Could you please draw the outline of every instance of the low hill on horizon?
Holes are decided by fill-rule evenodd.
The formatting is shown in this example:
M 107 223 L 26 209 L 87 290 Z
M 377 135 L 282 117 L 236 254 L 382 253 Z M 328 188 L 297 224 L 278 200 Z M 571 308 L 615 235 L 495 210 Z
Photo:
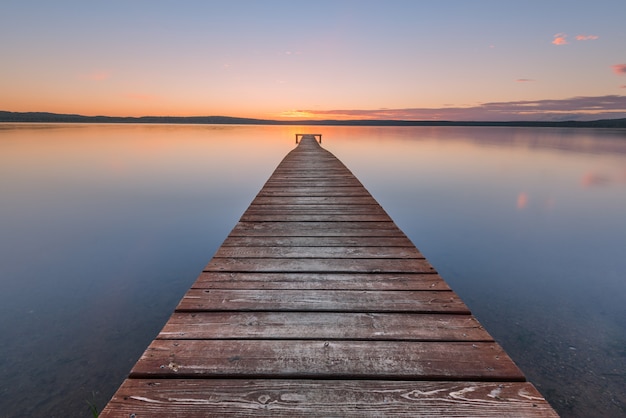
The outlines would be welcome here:
M 0 111 L 0 122 L 25 123 L 135 123 L 158 124 L 226 124 L 267 125 L 356 126 L 506 126 L 529 127 L 585 127 L 608 128 L 626 128 L 626 118 L 593 120 L 593 121 L 509 121 L 502 122 L 492 121 L 453 121 L 395 120 L 301 120 L 287 121 L 219 116 L 192 116 L 188 117 L 164 116 L 122 117 L 110 116 L 87 116 L 75 114 L 61 114 L 45 112 L 20 112 Z

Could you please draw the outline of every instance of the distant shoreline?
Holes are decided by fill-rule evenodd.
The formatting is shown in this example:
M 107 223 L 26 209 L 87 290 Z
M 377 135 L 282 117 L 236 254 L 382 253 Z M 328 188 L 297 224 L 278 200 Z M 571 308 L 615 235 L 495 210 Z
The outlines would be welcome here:
M 337 126 L 468 126 L 487 127 L 491 126 L 516 127 L 563 127 L 586 128 L 626 128 L 626 118 L 614 119 L 605 119 L 590 121 L 508 121 L 504 122 L 488 121 L 433 121 L 411 120 L 301 120 L 287 121 L 219 116 L 201 116 L 183 117 L 161 116 L 125 117 L 103 116 L 86 116 L 74 114 L 61 114 L 42 112 L 16 112 L 0 111 L 0 122 L 9 123 L 117 123 L 162 124 L 210 124 L 239 125 L 286 125 Z

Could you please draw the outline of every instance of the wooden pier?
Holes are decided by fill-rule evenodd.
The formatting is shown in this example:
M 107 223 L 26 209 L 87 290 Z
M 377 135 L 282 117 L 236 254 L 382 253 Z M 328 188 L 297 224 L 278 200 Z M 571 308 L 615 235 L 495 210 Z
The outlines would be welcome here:
M 452 290 L 355 177 L 338 159 L 321 147 L 314 135 L 302 135 L 297 147 L 284 158 L 155 339 L 146 350 L 100 416 L 104 417 L 281 416 L 409 416 L 556 417 L 555 412 Z

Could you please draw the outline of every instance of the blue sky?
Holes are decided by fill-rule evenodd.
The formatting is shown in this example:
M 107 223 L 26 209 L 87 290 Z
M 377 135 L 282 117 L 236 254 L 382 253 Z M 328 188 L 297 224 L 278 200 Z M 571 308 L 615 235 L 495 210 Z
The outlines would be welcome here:
M 585 119 L 626 116 L 626 24 L 626 1 L 401 1 L 122 1 L 92 2 L 4 1 L 0 7 L 0 55 L 4 58 L 0 70 L 0 110 L 119 115 L 221 115 L 268 118 L 351 118 L 502 120 Z

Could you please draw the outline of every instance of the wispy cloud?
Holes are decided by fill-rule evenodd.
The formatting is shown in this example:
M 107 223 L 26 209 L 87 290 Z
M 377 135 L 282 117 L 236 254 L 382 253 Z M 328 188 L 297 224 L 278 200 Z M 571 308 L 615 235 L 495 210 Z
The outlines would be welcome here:
M 559 46 L 569 44 L 568 39 L 568 35 L 565 33 L 558 33 L 553 36 L 552 44 Z M 595 40 L 599 39 L 599 36 L 593 35 L 580 34 L 573 37 L 577 41 L 584 41 Z
M 582 34 L 578 35 L 574 38 L 578 41 L 582 41 L 595 40 L 599 39 L 599 36 L 595 35 L 585 35 Z
M 561 45 L 563 45 L 568 44 L 567 37 L 568 35 L 564 33 L 559 33 L 554 35 L 554 40 L 553 38 L 552 44 L 560 46 Z
M 615 73 L 619 75 L 626 75 L 626 64 L 616 64 L 611 66 L 614 72 Z
M 626 96 L 616 95 L 594 97 L 576 97 L 567 99 L 484 103 L 476 106 L 465 107 L 419 108 L 385 109 L 349 109 L 327 110 L 309 110 L 303 109 L 290 111 L 290 115 L 323 119 L 372 119 L 405 120 L 438 120 L 461 121 L 534 121 L 585 120 L 592 120 L 606 118 L 626 118 Z
M 521 79 L 516 79 L 515 82 L 520 83 L 524 83 L 533 82 L 536 80 L 525 78 L 519 78 Z

